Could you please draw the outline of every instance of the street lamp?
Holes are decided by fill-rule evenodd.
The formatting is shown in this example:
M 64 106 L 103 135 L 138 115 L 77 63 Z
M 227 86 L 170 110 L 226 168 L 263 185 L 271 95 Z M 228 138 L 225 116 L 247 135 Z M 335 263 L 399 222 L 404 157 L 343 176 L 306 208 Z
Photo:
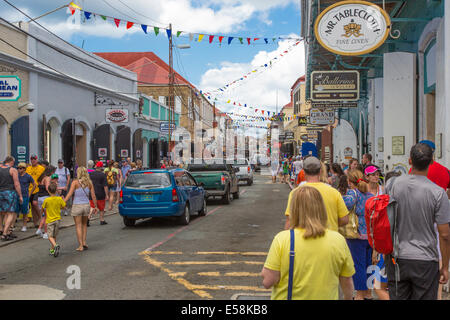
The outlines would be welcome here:
M 35 105 L 33 103 L 29 102 L 24 102 L 26 103 L 23 103 L 18 106 L 18 110 L 20 110 L 25 107 L 28 112 L 31 112 L 35 110 Z

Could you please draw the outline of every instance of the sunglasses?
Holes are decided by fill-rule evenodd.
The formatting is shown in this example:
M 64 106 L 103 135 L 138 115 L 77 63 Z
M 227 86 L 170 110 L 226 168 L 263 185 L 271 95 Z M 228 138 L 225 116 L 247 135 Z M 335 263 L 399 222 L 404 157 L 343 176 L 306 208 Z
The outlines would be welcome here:
M 18 170 L 25 170 L 27 168 L 21 167 L 19 167 Z

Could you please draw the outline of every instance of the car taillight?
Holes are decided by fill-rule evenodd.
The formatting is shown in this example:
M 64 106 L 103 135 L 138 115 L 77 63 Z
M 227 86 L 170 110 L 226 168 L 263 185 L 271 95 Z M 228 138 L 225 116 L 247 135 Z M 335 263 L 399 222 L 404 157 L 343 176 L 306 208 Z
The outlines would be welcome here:
M 248 168 L 248 173 L 250 173 L 251 169 L 249 165 Z
M 223 174 L 221 177 L 221 184 L 224 185 L 225 185 L 226 179 L 226 178 Z
M 121 190 L 120 192 L 119 203 L 123 203 L 123 191 Z
M 177 192 L 175 188 L 173 189 L 172 190 L 172 201 L 175 202 L 179 202 L 179 200 Z

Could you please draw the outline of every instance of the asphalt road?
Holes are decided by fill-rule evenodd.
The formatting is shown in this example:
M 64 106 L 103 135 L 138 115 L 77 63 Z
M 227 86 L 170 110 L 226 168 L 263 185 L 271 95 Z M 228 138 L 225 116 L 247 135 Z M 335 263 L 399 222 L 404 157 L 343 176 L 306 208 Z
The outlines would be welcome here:
M 89 250 L 82 252 L 75 251 L 77 246 L 74 226 L 61 230 L 58 241 L 62 249 L 58 259 L 48 255 L 49 241 L 37 238 L 27 239 L 1 248 L 0 271 L 0 299 L 162 299 L 232 299 L 242 294 L 246 296 L 267 297 L 270 292 L 263 288 L 260 273 L 273 237 L 283 228 L 284 222 L 283 214 L 290 187 L 284 184 L 272 184 L 269 176 L 257 174 L 253 186 L 240 186 L 240 199 L 233 200 L 230 205 L 224 205 L 217 201 L 208 202 L 208 215 L 204 217 L 194 217 L 188 226 L 178 226 L 173 220 L 157 219 L 141 220 L 133 227 L 125 227 L 119 214 L 108 217 L 108 225 L 100 226 L 98 221 L 92 223 L 88 230 L 88 240 Z

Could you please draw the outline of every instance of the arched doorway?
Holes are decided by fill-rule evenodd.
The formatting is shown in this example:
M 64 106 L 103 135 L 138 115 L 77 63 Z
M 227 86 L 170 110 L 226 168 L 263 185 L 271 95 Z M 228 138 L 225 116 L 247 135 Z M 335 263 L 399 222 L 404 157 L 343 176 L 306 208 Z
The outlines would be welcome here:
M 142 131 L 144 130 L 140 129 L 138 129 L 134 132 L 133 137 L 133 161 L 137 161 L 135 160 L 140 159 L 142 160 L 143 156 L 143 146 Z
M 340 119 L 339 124 L 333 131 L 333 145 L 334 149 L 333 156 L 333 162 L 337 162 L 340 163 L 344 162 L 348 163 L 351 158 L 357 158 L 357 137 L 355 131 L 350 123 L 344 119 Z
M 113 153 L 111 149 L 112 143 L 112 132 L 110 124 L 104 124 L 95 128 L 93 133 L 94 143 L 94 149 L 93 160 L 98 160 L 102 161 L 106 166 L 106 160 L 110 160 Z
M 84 167 L 88 166 L 87 165 L 87 155 L 88 157 L 87 150 L 88 145 L 87 132 L 88 130 L 83 123 L 77 123 L 75 126 L 75 146 L 76 162 L 79 167 L 83 166 Z
M 120 160 L 126 160 L 127 157 L 131 157 L 131 131 L 130 127 L 124 126 L 118 126 L 117 129 L 115 141 L 115 160 L 119 161 Z
M 2 161 L 6 158 L 8 151 L 8 141 L 7 137 L 8 133 L 8 126 L 7 122 L 4 118 L 4 117 L 0 115 L 0 161 Z
M 64 122 L 61 128 L 62 148 L 62 157 L 64 161 L 66 167 L 72 170 L 74 169 L 74 164 L 75 158 L 74 160 L 75 144 L 74 137 L 75 119 L 69 119 Z
M 53 165 L 56 166 L 58 160 L 61 156 L 61 145 L 62 147 L 61 138 L 61 124 L 58 119 L 53 117 L 48 122 L 46 128 L 46 138 L 47 158 L 46 160 Z
M 158 138 L 154 138 L 150 140 L 149 145 L 149 167 L 152 168 L 160 168 L 160 144 Z

